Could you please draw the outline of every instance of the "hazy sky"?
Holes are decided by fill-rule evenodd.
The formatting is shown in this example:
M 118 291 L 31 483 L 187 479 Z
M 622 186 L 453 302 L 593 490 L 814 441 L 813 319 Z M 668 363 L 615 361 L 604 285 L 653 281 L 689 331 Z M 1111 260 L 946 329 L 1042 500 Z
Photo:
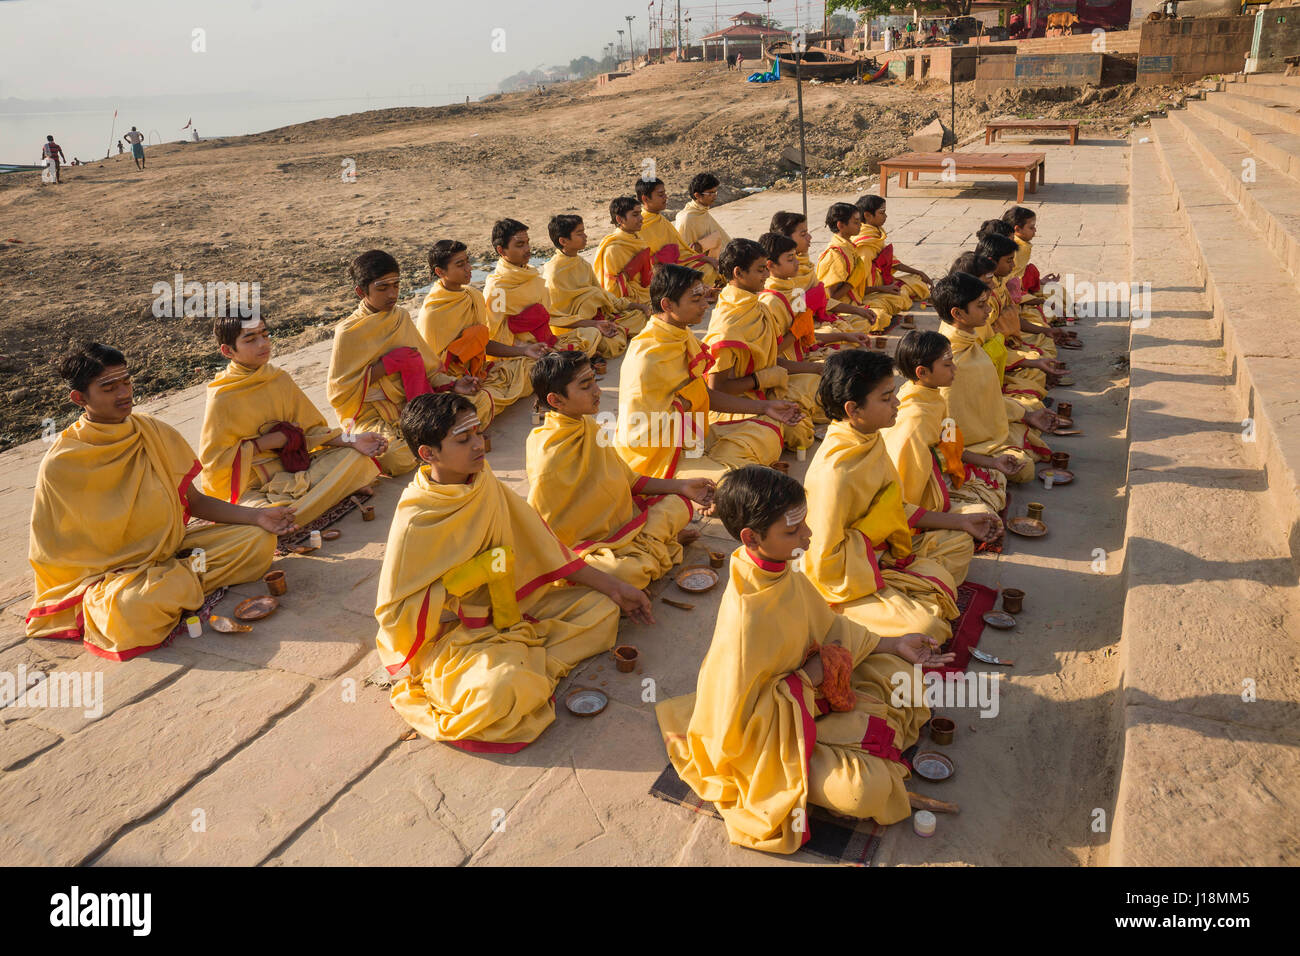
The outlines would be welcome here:
M 646 46 L 647 2 L 637 0 L 276 0 L 0 0 L 0 96 L 26 99 L 261 91 L 273 97 L 326 98 L 410 91 L 419 83 L 430 96 L 441 91 L 483 93 L 462 85 L 492 86 L 514 72 L 562 63 L 583 54 L 599 56 L 630 13 L 639 50 Z M 691 16 L 690 35 L 696 37 L 712 30 L 715 9 L 723 27 L 727 17 L 745 10 L 767 13 L 765 1 L 721 2 L 682 2 L 683 16 Z M 774 0 L 769 10 L 779 20 L 794 23 L 795 0 Z M 822 17 L 822 3 L 800 0 L 800 16 Z M 193 30 L 205 29 L 206 52 L 194 52 Z M 504 29 L 505 53 L 492 51 L 493 30 Z

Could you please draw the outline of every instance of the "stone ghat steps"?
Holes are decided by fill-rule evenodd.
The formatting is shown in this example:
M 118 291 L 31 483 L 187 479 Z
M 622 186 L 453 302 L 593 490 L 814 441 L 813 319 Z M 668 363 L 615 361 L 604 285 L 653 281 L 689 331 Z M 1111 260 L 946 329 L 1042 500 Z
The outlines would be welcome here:
M 1243 117 L 1268 123 L 1285 132 L 1300 133 L 1300 101 L 1287 102 L 1279 98 L 1270 87 L 1235 83 L 1226 85 L 1219 100 L 1230 105 L 1232 111 Z

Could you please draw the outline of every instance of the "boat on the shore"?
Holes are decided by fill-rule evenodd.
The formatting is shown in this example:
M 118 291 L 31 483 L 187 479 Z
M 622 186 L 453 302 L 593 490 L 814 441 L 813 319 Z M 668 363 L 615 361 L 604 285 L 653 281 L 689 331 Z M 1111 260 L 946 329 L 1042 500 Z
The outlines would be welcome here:
M 815 46 L 809 46 L 799 58 L 798 67 L 801 78 L 827 80 L 855 78 L 869 64 L 852 56 Z M 796 59 L 791 42 L 775 42 L 766 47 L 765 58 L 780 63 L 780 76 L 793 78 L 795 74 Z
M 32 171 L 39 171 L 44 168 L 40 165 L 10 164 L 0 163 L 0 174 L 15 172 Z

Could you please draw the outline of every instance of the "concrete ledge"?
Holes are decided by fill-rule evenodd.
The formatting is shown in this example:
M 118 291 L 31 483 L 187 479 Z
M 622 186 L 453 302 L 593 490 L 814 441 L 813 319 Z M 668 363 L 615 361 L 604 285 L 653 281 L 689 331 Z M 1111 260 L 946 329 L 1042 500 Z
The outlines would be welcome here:
M 1283 129 L 1266 119 L 1246 115 L 1237 107 L 1241 101 L 1232 101 L 1222 97 L 1207 101 L 1190 100 L 1187 104 L 1188 115 L 1201 119 L 1227 136 L 1236 140 L 1270 165 L 1300 183 L 1300 135 Z M 1293 117 L 1300 124 L 1300 110 Z M 1254 106 L 1259 101 L 1244 101 Z
M 1270 95 L 1254 91 L 1246 94 L 1247 87 L 1239 84 L 1226 86 L 1223 102 L 1229 104 L 1229 108 L 1243 116 L 1269 123 L 1286 132 L 1300 133 L 1300 104 L 1282 102 Z

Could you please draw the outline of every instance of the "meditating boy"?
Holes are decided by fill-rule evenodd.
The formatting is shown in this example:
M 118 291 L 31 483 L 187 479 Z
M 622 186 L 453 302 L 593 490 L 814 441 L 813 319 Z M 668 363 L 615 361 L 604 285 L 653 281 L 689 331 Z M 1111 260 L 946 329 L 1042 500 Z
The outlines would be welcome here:
M 152 416 L 133 412 L 132 378 L 125 358 L 116 348 L 87 342 L 63 359 L 59 374 L 70 384 L 70 398 L 84 413 L 55 438 L 38 471 L 31 521 L 28 559 L 34 571 L 34 601 L 25 621 L 27 637 L 79 639 L 93 655 L 124 661 L 161 645 L 185 614 L 202 608 L 205 595 L 223 586 L 256 580 L 270 568 L 278 535 L 294 530 L 294 511 L 288 507 L 249 508 L 203 495 L 195 483 L 201 466 L 187 442 L 175 429 Z M 217 523 L 187 529 L 191 516 Z
M 469 396 L 478 410 L 485 427 L 504 409 L 529 393 L 528 371 L 532 363 L 549 351 L 541 342 L 507 345 L 491 338 L 486 304 L 482 293 L 471 286 L 472 269 L 466 244 L 455 240 L 438 240 L 429 252 L 429 266 L 434 282 L 425 298 L 415 321 L 420 335 L 440 361 L 444 372 L 454 376 L 470 376 L 479 383 L 479 389 Z
M 634 198 L 625 196 L 612 199 L 609 208 L 611 222 L 616 228 L 601 240 L 594 258 L 593 266 L 595 274 L 606 292 L 633 302 L 650 305 L 649 286 L 653 271 L 654 260 L 649 247 L 639 233 L 641 225 L 641 208 Z
M 992 306 L 997 309 L 992 320 L 994 328 L 1004 334 L 1008 349 L 1008 371 L 1015 372 L 1017 378 L 1041 390 L 1039 397 L 1045 394 L 1050 376 L 1059 378 L 1065 371 L 1064 367 L 1053 359 L 1056 349 L 1050 329 L 1026 318 L 1006 282 L 1013 269 L 1016 246 L 1012 239 L 996 234 L 987 234 L 977 245 L 975 252 L 992 260 L 995 266 L 990 285 Z
M 352 315 L 340 321 L 335 328 L 326 394 L 346 435 L 368 432 L 379 434 L 386 441 L 386 450 L 377 458 L 384 473 L 394 476 L 410 472 L 417 464 L 402 438 L 398 424 L 402 408 L 411 398 L 427 392 L 448 390 L 469 396 L 480 390 L 477 378 L 467 374 L 456 378 L 441 372 L 441 361 L 417 331 L 406 309 L 396 306 L 401 279 L 397 261 L 383 250 L 370 250 L 358 256 L 351 265 L 351 274 L 360 303 Z
M 517 346 L 540 343 L 550 349 L 581 351 L 588 356 L 595 354 L 604 334 L 599 328 L 577 325 L 578 317 L 561 313 L 552 306 L 544 277 L 529 263 L 531 249 L 528 227 L 517 220 L 503 219 L 494 224 L 491 241 L 499 257 L 495 268 L 485 282 L 484 295 L 492 338 L 501 344 Z
M 941 389 L 950 388 L 956 376 L 950 341 L 939 332 L 914 330 L 904 335 L 898 346 L 894 362 L 907 380 L 898 392 L 899 410 L 895 423 L 882 431 L 887 450 L 899 474 L 904 501 L 930 511 L 972 515 L 970 530 L 976 541 L 991 542 L 1000 539 L 1004 530 L 993 504 L 1000 500 L 1005 505 L 1005 474 L 1018 472 L 1023 465 L 1020 459 L 1007 453 L 993 458 L 966 450 L 962 431 L 950 415 Z M 978 483 L 988 484 L 988 489 L 977 488 Z
M 819 257 L 815 278 L 825 286 L 832 302 L 849 302 L 869 314 L 870 318 L 841 316 L 851 324 L 852 330 L 863 332 L 882 331 L 889 327 L 894 310 L 876 294 L 883 291 L 868 285 L 870 270 L 852 241 L 861 226 L 861 213 L 854 205 L 846 203 L 833 203 L 828 209 L 825 223 L 832 233 L 830 242 Z M 868 291 L 876 296 L 868 306 Z
M 1000 484 L 991 471 L 1003 472 L 1016 482 L 1027 482 L 1034 478 L 1034 460 L 1049 452 L 1041 443 L 1041 431 L 1053 428 L 1057 418 L 1047 409 L 1031 410 L 1003 393 L 996 367 L 978 339 L 978 333 L 987 323 L 989 312 L 989 287 L 976 276 L 954 271 L 936 282 L 930 298 L 941 319 L 940 332 L 950 341 L 955 369 L 953 384 L 940 390 L 950 415 L 961 432 L 966 451 L 997 460 L 1011 454 L 1019 465 L 1018 469 L 1004 459 L 1006 467 L 985 465 L 966 459 L 986 472 L 983 479 L 990 485 Z M 984 498 L 991 507 L 1000 511 L 1005 502 L 1005 490 L 994 489 L 996 493 Z
M 773 231 L 760 236 L 759 244 L 767 257 L 768 277 L 758 299 L 777 320 L 780 339 L 779 351 L 782 358 L 795 361 L 817 361 L 825 358 L 826 354 L 843 346 L 867 346 L 870 338 L 864 333 L 849 331 L 847 325 L 826 310 L 828 300 L 820 283 L 806 291 L 797 284 L 800 265 L 797 256 L 797 244 L 793 238 Z M 814 415 L 813 409 L 804 407 L 805 414 Z M 824 423 L 824 417 L 814 419 L 819 423 Z
M 530 743 L 554 720 L 553 694 L 558 681 L 583 659 L 614 647 L 620 607 L 638 621 L 654 623 L 644 593 L 586 564 L 560 543 L 535 510 L 497 479 L 487 465 L 476 410 L 467 397 L 446 393 L 416 397 L 402 410 L 402 431 L 421 465 L 400 498 L 390 530 L 379 580 L 376 610 L 379 657 L 391 675 L 409 669 L 392 687 L 391 702 L 399 715 L 421 734 L 472 751 L 515 753 Z
M 367 487 L 381 473 L 376 459 L 387 451 L 387 440 L 375 431 L 349 434 L 328 426 L 323 416 L 287 373 L 271 363 L 272 347 L 266 323 L 232 316 L 215 319 L 214 334 L 228 365 L 209 385 L 200 441 L 203 491 L 213 498 L 252 507 L 292 505 L 297 523 L 307 524 L 356 491 Z
M 798 423 L 779 429 L 786 447 L 794 449 L 811 447 L 814 434 L 813 416 L 826 420 L 817 410 L 816 396 L 821 366 L 819 362 L 782 357 L 781 340 L 789 328 L 784 315 L 766 307 L 759 296 L 767 279 L 767 255 L 762 246 L 750 239 L 733 239 L 725 246 L 718 260 L 721 273 L 728 281 L 715 303 L 704 341 L 713 361 L 706 380 L 711 390 L 762 401 L 772 398 L 792 400 L 803 412 Z M 710 425 L 716 428 L 743 416 L 716 412 L 710 416 Z
M 855 318 L 864 320 L 867 327 L 876 322 L 875 313 L 850 301 L 831 298 L 826 287 L 817 277 L 817 271 L 808 254 L 812 239 L 807 222 L 807 217 L 800 213 L 783 211 L 774 214 L 768 231 L 791 238 L 796 244 L 795 255 L 797 263 L 797 270 L 791 281 L 794 287 L 804 290 L 813 309 L 821 307 L 831 316 L 833 329 L 842 332 L 855 332 Z M 778 285 L 770 275 L 768 287 L 782 292 L 786 291 L 785 280 L 778 280 Z
M 638 178 L 635 188 L 636 198 L 640 201 L 642 213 L 641 224 L 638 234 L 647 243 L 656 262 L 666 264 L 679 264 L 702 271 L 706 285 L 713 287 L 721 284 L 716 257 L 692 250 L 677 230 L 673 222 L 662 215 L 668 201 L 665 184 L 659 179 Z
M 1059 281 L 1059 274 L 1041 276 L 1038 268 L 1030 260 L 1032 253 L 1032 241 L 1036 234 L 1036 214 L 1024 207 L 1016 206 L 1006 212 L 1002 219 L 1017 247 L 1012 271 L 1007 280 L 1008 289 L 1021 308 L 1022 319 L 1036 331 L 1025 333 L 1028 340 L 1042 348 L 1048 357 L 1057 358 L 1057 346 L 1067 337 L 1063 330 L 1053 328 L 1042 307 L 1046 299 L 1043 288 L 1045 284 Z
M 909 817 L 912 801 L 904 783 L 911 775 L 901 753 L 916 742 L 930 711 L 924 706 L 895 705 L 896 688 L 911 678 L 913 666 L 942 666 L 954 659 L 924 633 L 880 637 L 850 617 L 834 613 L 804 575 L 790 568 L 810 546 L 806 496 L 796 480 L 767 468 L 750 465 L 726 475 L 718 489 L 716 511 L 728 532 L 742 543 L 731 556 L 728 580 L 709 649 L 701 665 L 694 693 L 661 702 L 655 710 L 671 762 L 681 779 L 701 798 L 715 804 L 733 844 L 776 853 L 793 853 L 811 837 L 808 805 L 821 806 L 841 815 L 888 824 Z
M 719 179 L 708 172 L 695 175 L 690 181 L 688 190 L 692 198 L 676 216 L 675 225 L 680 236 L 691 249 L 706 256 L 716 259 L 731 238 L 718 223 L 710 211 L 717 201 Z
M 749 463 L 770 464 L 781 454 L 781 425 L 796 425 L 803 416 L 797 405 L 787 400 L 758 400 L 710 388 L 706 378 L 713 360 L 691 331 L 708 309 L 708 294 L 698 271 L 675 265 L 660 265 L 655 271 L 650 290 L 656 311 L 643 331 L 632 340 L 620 370 L 618 427 L 615 440 L 618 453 L 636 473 L 655 478 L 694 477 L 719 478 L 726 471 Z M 743 417 L 710 427 L 710 411 L 738 414 Z
M 805 561 L 806 573 L 826 600 L 876 634 L 891 636 L 920 631 L 942 642 L 951 638 L 950 620 L 957 616 L 956 590 L 973 555 L 971 517 L 930 512 L 905 501 L 900 480 L 879 431 L 894 424 L 897 409 L 892 360 L 878 352 L 858 349 L 841 351 L 827 360 L 820 391 L 821 401 L 832 421 L 804 479 L 810 503 L 809 523 L 814 537 Z
M 611 357 L 624 353 L 629 339 L 643 328 L 650 312 L 649 302 L 614 296 L 603 288 L 591 265 L 578 254 L 588 245 L 582 217 L 574 215 L 559 215 L 552 218 L 548 226 L 549 234 L 558 251 L 542 270 L 552 307 L 563 315 L 577 317 L 570 326 L 595 328 L 602 334 L 597 351 L 600 356 Z
M 885 197 L 872 194 L 860 197 L 855 204 L 862 214 L 862 223 L 859 233 L 853 240 L 864 260 L 872 270 L 869 282 L 878 286 L 886 287 L 896 282 L 900 286 L 898 295 L 906 299 L 908 303 L 899 311 L 903 311 L 928 298 L 931 281 L 928 275 L 896 258 L 893 244 L 889 242 L 883 227 L 887 217 Z
M 699 538 L 699 531 L 687 526 L 692 514 L 691 500 L 706 506 L 712 501 L 713 483 L 707 479 L 663 479 L 637 475 L 620 457 L 592 417 L 599 411 L 601 392 L 588 358 L 578 353 L 554 353 L 537 362 L 532 371 L 533 391 L 545 414 L 542 425 L 529 432 L 525 464 L 530 485 L 528 499 L 559 539 L 589 564 L 641 589 L 660 577 L 682 558 L 683 546 Z

